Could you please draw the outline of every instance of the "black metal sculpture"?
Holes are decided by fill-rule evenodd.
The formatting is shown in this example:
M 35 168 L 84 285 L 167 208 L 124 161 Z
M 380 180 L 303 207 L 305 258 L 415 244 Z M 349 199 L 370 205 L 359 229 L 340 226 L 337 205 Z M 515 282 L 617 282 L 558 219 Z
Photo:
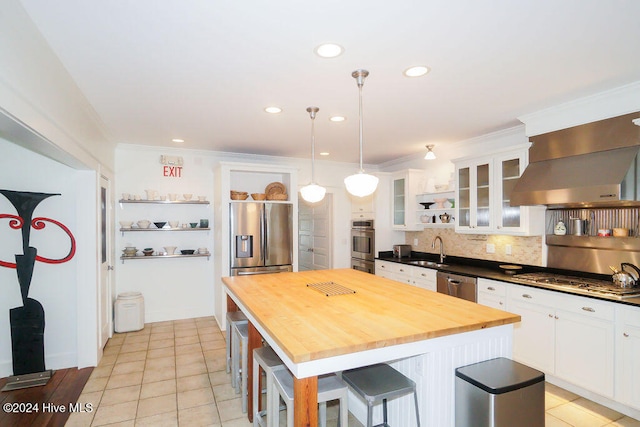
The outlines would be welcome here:
M 22 237 L 22 254 L 15 254 L 15 263 L 7 262 L 0 260 L 0 266 L 16 269 L 22 297 L 23 306 L 10 309 L 10 314 L 13 368 L 15 376 L 41 372 L 45 370 L 44 354 L 44 337 L 45 319 L 44 310 L 39 301 L 28 297 L 34 268 L 36 261 L 55 264 L 69 261 L 75 254 L 75 240 L 69 229 L 60 222 L 44 217 L 33 218 L 33 213 L 40 202 L 49 197 L 59 195 L 55 194 L 28 192 L 22 192 L 0 189 L 0 193 L 4 195 L 14 206 L 18 215 L 6 214 L 0 214 L 0 218 L 8 218 L 10 229 L 21 229 Z M 61 227 L 71 239 L 71 246 L 68 255 L 61 259 L 51 259 L 38 256 L 37 249 L 29 244 L 30 240 L 31 226 L 36 230 L 44 229 L 47 221 Z

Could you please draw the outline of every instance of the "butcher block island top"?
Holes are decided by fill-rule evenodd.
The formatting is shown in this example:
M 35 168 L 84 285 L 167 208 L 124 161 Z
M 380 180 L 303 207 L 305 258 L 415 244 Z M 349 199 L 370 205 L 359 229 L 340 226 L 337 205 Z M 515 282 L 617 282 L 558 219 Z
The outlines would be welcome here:
M 250 315 L 287 355 L 293 363 L 302 363 L 319 359 L 403 344 L 520 322 L 520 316 L 463 300 L 350 269 L 336 269 L 286 273 L 223 277 L 229 296 Z

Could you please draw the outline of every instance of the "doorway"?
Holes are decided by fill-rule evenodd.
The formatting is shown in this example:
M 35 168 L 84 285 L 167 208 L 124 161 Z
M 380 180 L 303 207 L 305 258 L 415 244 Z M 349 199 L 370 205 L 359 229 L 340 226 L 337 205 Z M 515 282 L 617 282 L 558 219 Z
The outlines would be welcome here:
M 100 180 L 100 263 L 99 305 L 99 348 L 103 349 L 112 333 L 112 274 L 113 270 L 112 253 L 112 223 L 113 219 L 112 214 L 113 210 L 111 193 L 110 180 L 106 177 L 101 175 Z
M 299 250 L 298 259 L 299 271 L 328 269 L 332 268 L 332 235 L 333 225 L 332 216 L 333 208 L 332 210 L 333 201 L 332 194 L 327 193 L 322 201 L 315 204 L 309 204 L 300 198 L 299 201 Z

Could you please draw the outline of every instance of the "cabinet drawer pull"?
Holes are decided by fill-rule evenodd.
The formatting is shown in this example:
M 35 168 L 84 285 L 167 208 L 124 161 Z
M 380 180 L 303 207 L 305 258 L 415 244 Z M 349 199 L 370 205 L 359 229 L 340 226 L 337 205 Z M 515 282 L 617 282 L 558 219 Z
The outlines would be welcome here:
M 625 337 L 629 337 L 629 334 L 627 333 L 623 333 L 624 338 Z
M 557 315 L 553 317 L 556 319 L 557 321 L 559 318 Z
M 404 270 L 402 269 L 398 270 L 401 272 L 404 272 Z
M 386 268 L 386 266 L 384 265 L 380 265 L 381 268 Z
M 495 288 L 490 286 L 491 287 L 486 288 L 491 291 L 495 291 Z
M 522 297 L 530 299 L 532 298 L 532 296 L 528 294 L 523 294 Z
M 548 314 L 549 319 L 550 318 L 553 318 L 553 315 L 552 314 Z
M 503 302 L 501 301 L 500 300 L 499 305 L 503 305 Z
M 582 307 L 582 310 L 590 312 L 595 312 L 595 309 L 591 307 Z

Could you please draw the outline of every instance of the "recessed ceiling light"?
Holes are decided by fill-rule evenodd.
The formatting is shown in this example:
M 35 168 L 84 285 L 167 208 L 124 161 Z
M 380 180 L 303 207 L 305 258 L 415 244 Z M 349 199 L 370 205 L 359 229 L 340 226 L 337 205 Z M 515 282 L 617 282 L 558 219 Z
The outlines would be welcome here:
M 428 67 L 424 66 L 414 66 L 409 68 L 404 71 L 404 75 L 408 77 L 419 77 L 427 74 L 430 70 Z
M 272 106 L 264 108 L 264 111 L 271 114 L 276 114 L 281 112 L 282 110 L 281 108 L 273 106 Z
M 319 154 L 322 156 L 329 156 L 330 153 L 328 152 L 320 152 Z
M 342 46 L 332 43 L 327 43 L 319 45 L 315 48 L 314 52 L 319 56 L 323 58 L 332 58 L 336 57 L 340 55 L 344 52 L 344 48 Z
M 346 120 L 346 118 L 342 116 L 331 116 L 329 119 L 330 121 L 335 122 L 342 122 Z
M 175 138 L 171 140 L 173 141 L 171 142 L 178 143 L 183 143 L 184 141 L 183 139 Z

